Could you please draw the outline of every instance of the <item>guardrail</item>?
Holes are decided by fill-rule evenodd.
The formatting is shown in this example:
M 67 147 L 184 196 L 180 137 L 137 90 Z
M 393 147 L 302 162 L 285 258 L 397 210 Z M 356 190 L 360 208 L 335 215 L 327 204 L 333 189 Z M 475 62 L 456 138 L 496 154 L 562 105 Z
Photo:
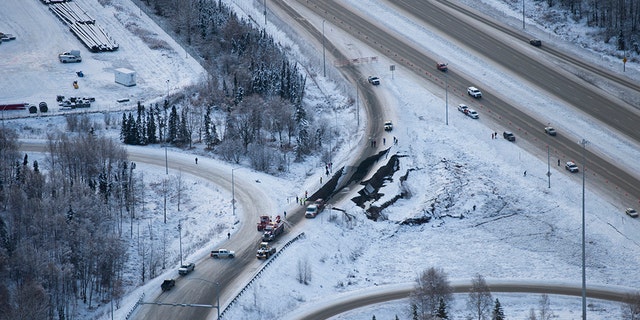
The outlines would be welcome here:
M 231 301 L 223 310 L 220 314 L 218 320 L 223 319 L 225 314 L 238 300 L 261 275 L 274 260 L 289 246 L 296 241 L 304 237 L 305 233 L 304 232 L 290 240 L 278 251 L 269 259 L 267 261 L 262 267 L 254 276 L 243 288 Z
M 140 297 L 134 305 L 127 314 L 125 318 L 127 320 L 129 320 L 131 316 L 135 311 L 140 304 L 141 304 L 143 299 L 145 295 L 143 292 Z

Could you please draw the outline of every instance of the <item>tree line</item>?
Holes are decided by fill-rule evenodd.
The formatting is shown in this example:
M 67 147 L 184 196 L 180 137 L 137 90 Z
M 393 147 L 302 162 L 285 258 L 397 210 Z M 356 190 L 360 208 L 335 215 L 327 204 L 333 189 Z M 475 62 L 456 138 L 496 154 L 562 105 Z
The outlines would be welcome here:
M 26 153 L 23 157 L 18 150 L 18 135 L 10 129 L 0 128 L 0 255 L 0 319 L 75 319 L 82 303 L 90 308 L 98 301 L 118 300 L 124 293 L 123 270 L 127 261 L 127 243 L 122 239 L 130 234 L 124 226 L 135 219 L 136 190 L 140 182 L 133 173 L 136 164 L 128 162 L 126 151 L 115 141 L 94 135 L 87 130 L 82 134 L 57 133 L 49 135 L 45 160 L 46 172 L 38 161 L 30 161 Z
M 575 20 L 581 20 L 585 19 L 588 26 L 598 28 L 602 30 L 602 40 L 606 43 L 615 38 L 617 49 L 623 51 L 623 50 L 630 51 L 640 54 L 640 1 L 634 0 L 538 0 L 545 1 L 549 8 L 557 6 L 561 9 L 570 13 Z
M 176 37 L 195 51 L 202 60 L 209 76 L 205 83 L 168 98 L 162 106 L 139 106 L 136 114 L 123 115 L 121 138 L 126 144 L 142 144 L 166 143 L 180 147 L 191 147 L 193 142 L 203 142 L 206 148 L 228 161 L 237 162 L 247 160 L 254 169 L 267 172 L 286 171 L 288 161 L 302 159 L 307 155 L 324 150 L 328 145 L 323 143 L 329 138 L 328 126 L 321 120 L 316 120 L 303 103 L 306 79 L 296 63 L 289 62 L 289 58 L 279 44 L 263 30 L 255 29 L 251 22 L 238 18 L 234 12 L 220 1 L 189 0 L 185 1 L 145 0 L 141 4 L 146 5 L 169 24 Z

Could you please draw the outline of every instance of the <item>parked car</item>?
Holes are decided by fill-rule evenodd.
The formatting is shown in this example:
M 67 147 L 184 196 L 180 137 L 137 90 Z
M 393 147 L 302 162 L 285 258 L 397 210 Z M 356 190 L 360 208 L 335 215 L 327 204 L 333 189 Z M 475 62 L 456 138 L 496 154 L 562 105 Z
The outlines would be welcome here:
M 162 292 L 163 291 L 167 291 L 172 289 L 175 285 L 175 280 L 173 279 L 165 279 L 161 285 Z
M 446 72 L 448 69 L 448 64 L 440 62 L 438 63 L 437 64 L 437 69 L 441 71 Z
M 378 77 L 374 76 L 369 76 L 368 78 L 368 82 L 373 85 L 380 85 L 380 79 Z
M 463 104 L 459 104 L 457 108 L 458 110 L 459 111 L 465 114 L 467 113 L 469 108 L 467 108 L 469 107 Z
M 556 136 L 556 132 L 555 128 L 548 126 L 550 127 L 545 127 L 544 132 L 545 130 L 545 133 L 550 135 L 552 136 Z
M 181 275 L 185 275 L 191 272 L 195 269 L 195 263 L 191 263 L 193 262 L 189 263 L 186 263 L 181 266 L 178 270 L 179 274 Z
M 631 208 L 627 208 L 625 211 L 626 214 L 633 218 L 637 218 L 638 217 L 638 213 L 635 209 Z
M 541 40 L 539 39 L 531 39 L 529 42 L 530 44 L 534 46 L 539 47 L 541 46 Z
M 392 131 L 393 129 L 393 125 L 391 121 L 386 121 L 384 124 L 384 130 L 387 131 Z
M 567 161 L 565 165 L 565 169 L 572 173 L 576 173 L 579 172 L 579 168 L 578 167 L 574 162 L 570 161 Z
M 0 41 L 6 41 L 4 42 L 17 39 L 16 38 L 13 34 L 10 34 L 0 33 Z
M 308 205 L 305 212 L 305 218 L 315 218 L 319 211 L 317 205 L 313 204 L 309 205 Z
M 466 115 L 473 119 L 478 119 L 479 117 L 479 116 L 478 112 L 472 109 L 468 109 L 468 112 L 467 110 Z
M 321 198 L 319 198 L 315 200 L 314 203 L 318 208 L 319 211 L 322 211 L 325 207 L 325 201 Z
M 515 142 L 516 139 L 514 134 L 512 132 L 506 131 L 504 132 L 503 133 L 503 138 L 509 141 Z
M 472 86 L 467 88 L 468 95 L 469 95 L 477 99 L 481 98 L 482 96 L 482 94 L 480 90 L 475 87 Z

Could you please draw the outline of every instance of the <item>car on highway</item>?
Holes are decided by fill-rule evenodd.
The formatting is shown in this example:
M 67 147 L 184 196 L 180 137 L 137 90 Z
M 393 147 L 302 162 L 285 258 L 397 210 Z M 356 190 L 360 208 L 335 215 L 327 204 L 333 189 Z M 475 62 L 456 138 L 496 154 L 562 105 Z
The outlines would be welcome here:
M 391 131 L 393 130 L 393 126 L 392 121 L 386 121 L 384 124 L 384 130 L 387 131 Z
M 473 119 L 478 119 L 479 117 L 479 116 L 478 112 L 472 109 L 468 109 L 468 111 L 466 113 L 467 116 Z
M 467 113 L 469 109 L 468 106 L 467 106 L 463 104 L 459 104 L 457 108 L 458 110 L 459 111 L 465 114 Z
M 471 86 L 467 88 L 467 94 L 477 99 L 481 98 L 482 96 L 482 94 L 480 90 L 475 87 Z
M 631 208 L 627 208 L 625 211 L 626 214 L 633 218 L 637 218 L 638 217 L 638 213 L 635 209 Z
M 555 128 L 549 126 L 544 128 L 545 133 L 552 136 L 556 136 L 557 132 L 556 132 Z
M 570 161 L 568 161 L 567 163 L 566 161 L 565 168 L 566 170 L 572 173 L 576 173 L 579 172 L 579 168 L 578 167 L 574 162 Z
M 186 263 L 181 266 L 178 270 L 179 274 L 182 275 L 186 275 L 191 272 L 194 271 L 195 267 L 195 263 L 191 262 L 190 263 Z
M 448 64 L 440 62 L 436 64 L 438 70 L 441 71 L 446 72 L 448 69 Z
M 380 85 L 380 81 L 379 77 L 373 76 L 369 76 L 368 79 L 367 79 L 370 84 L 375 85 Z
M 512 132 L 508 131 L 504 131 L 503 134 L 503 138 L 509 141 L 514 142 L 515 142 L 516 139 L 514 134 Z
M 539 39 L 530 39 L 529 43 L 534 46 L 539 47 L 541 46 L 541 40 Z

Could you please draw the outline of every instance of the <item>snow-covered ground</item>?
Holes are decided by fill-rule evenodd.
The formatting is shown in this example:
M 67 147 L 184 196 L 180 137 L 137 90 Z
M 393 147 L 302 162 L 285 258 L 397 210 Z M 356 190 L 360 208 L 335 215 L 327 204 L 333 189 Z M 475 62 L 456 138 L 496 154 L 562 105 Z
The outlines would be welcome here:
M 479 107 L 480 120 L 473 120 L 454 110 L 457 103 L 475 104 L 460 95 L 449 95 L 449 125 L 445 125 L 443 88 L 421 80 L 400 66 L 391 78 L 388 59 L 327 23 L 326 36 L 353 57 L 379 56 L 379 61 L 362 67 L 383 80 L 378 90 L 393 111 L 395 130 L 386 137 L 389 148 L 394 136 L 400 141 L 390 149 L 392 154 L 403 155 L 398 172 L 381 192 L 386 195 L 376 203 L 380 205 L 404 190 L 411 195 L 383 211 L 388 220 L 373 222 L 366 219 L 361 209 L 349 201 L 332 204 L 356 216 L 356 220 L 347 223 L 337 211 L 326 211 L 313 220 L 306 220 L 286 235 L 292 238 L 303 230 L 307 236 L 287 249 L 227 314 L 228 319 L 276 319 L 293 310 L 315 304 L 336 295 L 383 284 L 410 283 L 423 270 L 432 266 L 444 268 L 451 279 L 471 279 L 477 272 L 490 279 L 544 279 L 579 283 L 581 274 L 580 222 L 581 218 L 581 176 L 567 174 L 562 167 L 552 166 L 551 188 L 548 188 L 546 155 L 528 153 L 528 143 L 521 139 L 515 144 L 502 139 L 491 140 L 491 132 L 505 130 L 484 118 Z M 111 0 L 111 7 L 101 7 L 96 0 L 77 0 L 120 44 L 119 52 L 90 54 L 39 1 L 7 0 L 2 9 L 7 19 L 0 19 L 0 31 L 12 33 L 19 39 L 0 45 L 0 71 L 13 77 L 0 77 L 0 103 L 46 102 L 53 107 L 56 95 L 97 97 L 90 111 L 113 111 L 132 106 L 135 101 L 153 102 L 202 78 L 203 69 L 128 0 Z M 437 57 L 446 57 L 451 66 L 482 77 L 481 82 L 494 84 L 489 89 L 520 99 L 518 104 L 543 120 L 548 111 L 554 114 L 553 124 L 563 134 L 591 140 L 589 147 L 604 151 L 638 172 L 638 148 L 634 143 L 613 139 L 615 134 L 586 118 L 575 117 L 570 106 L 527 88 L 506 70 L 489 67 L 491 63 L 465 53 L 440 35 L 412 23 L 378 1 L 344 1 L 370 17 L 383 15 L 388 27 L 411 34 L 416 44 L 429 43 L 429 48 L 418 46 Z M 638 201 L 619 194 L 621 200 L 605 198 L 589 184 L 586 193 L 587 233 L 587 281 L 594 284 L 640 287 L 640 279 L 635 276 L 640 257 L 640 222 L 626 217 L 622 209 Z M 190 261 L 206 255 L 206 249 L 222 241 L 237 217 L 228 216 L 230 194 L 197 177 L 182 174 L 187 194 L 199 194 L 186 204 L 194 218 L 183 225 L 182 246 Z M 316 188 L 324 167 L 315 158 L 293 166 L 285 178 L 290 189 L 266 188 L 284 211 L 291 207 L 291 196 Z M 164 178 L 164 169 L 140 164 L 136 170 L 143 172 L 149 188 L 145 219 L 138 224 L 143 238 L 150 225 L 160 225 L 161 216 L 153 213 L 162 200 L 158 189 Z M 341 129 L 341 150 L 335 157 L 336 168 L 347 163 L 349 153 L 360 136 L 352 129 L 356 116 L 352 108 L 321 112 Z M 54 117 L 34 117 L 4 122 L 21 130 L 25 138 L 42 138 L 47 130 L 64 130 L 64 121 Z M 407 302 L 390 303 L 341 315 L 337 319 L 393 319 L 396 314 L 406 320 Z M 538 302 L 538 295 L 497 295 L 510 319 L 525 318 Z M 580 298 L 551 296 L 551 308 L 560 319 L 580 319 Z M 590 300 L 589 319 L 620 319 L 619 304 Z M 135 23 L 169 45 L 167 50 L 152 50 L 122 25 Z M 586 59 L 607 59 L 613 68 L 613 59 L 572 46 L 571 38 L 550 36 L 542 39 L 570 49 Z M 113 83 L 113 68 L 126 67 L 138 72 L 138 86 L 128 88 Z M 338 90 L 319 76 L 318 87 L 310 85 L 308 96 L 342 96 L 354 94 Z M 419 226 L 402 226 L 398 221 L 430 212 L 432 205 L 440 218 Z M 59 64 L 56 53 L 71 49 L 82 49 L 82 64 Z M 113 316 L 122 320 L 146 285 L 127 296 Z M 470 3 L 499 11 L 515 21 L 518 13 L 496 1 Z M 262 7 L 254 8 L 252 0 L 227 1 L 246 14 L 259 17 Z M 298 46 L 272 23 L 266 29 L 299 56 Z M 311 264 L 311 282 L 306 286 L 296 281 L 298 264 Z M 170 250 L 177 256 L 178 240 L 174 229 L 181 217 L 172 215 L 167 232 L 172 232 Z M 466 315 L 463 295 L 459 295 L 450 313 L 460 320 Z M 254 179 L 257 174 L 237 171 L 237 183 Z M 109 305 L 89 316 L 110 319 Z M 539 28 L 532 24 L 527 26 L 536 36 L 555 27 Z M 638 77 L 637 65 L 627 64 L 627 75 Z M 207 159 L 208 165 L 228 171 L 226 165 Z M 26 112 L 6 112 L 2 118 L 24 116 Z M 322 65 L 307 66 L 311 73 L 321 74 Z M 534 1 L 526 0 L 529 13 L 535 16 Z M 121 106 L 114 100 L 128 96 L 131 102 Z M 409 170 L 408 179 L 401 187 L 398 178 Z M 214 216 L 220 223 L 216 226 L 198 221 L 210 221 Z M 70 85 L 76 79 L 81 87 L 75 91 Z M 308 17 L 320 27 L 321 18 Z M 74 72 L 82 70 L 86 77 L 78 78 Z M 130 285 L 140 286 L 131 274 Z M 171 153 L 170 158 L 190 155 Z M 155 281 L 146 284 L 157 290 Z M 52 114 L 63 113 L 50 107 Z M 117 136 L 118 128 L 109 133 Z M 137 259 L 133 247 L 131 257 Z

